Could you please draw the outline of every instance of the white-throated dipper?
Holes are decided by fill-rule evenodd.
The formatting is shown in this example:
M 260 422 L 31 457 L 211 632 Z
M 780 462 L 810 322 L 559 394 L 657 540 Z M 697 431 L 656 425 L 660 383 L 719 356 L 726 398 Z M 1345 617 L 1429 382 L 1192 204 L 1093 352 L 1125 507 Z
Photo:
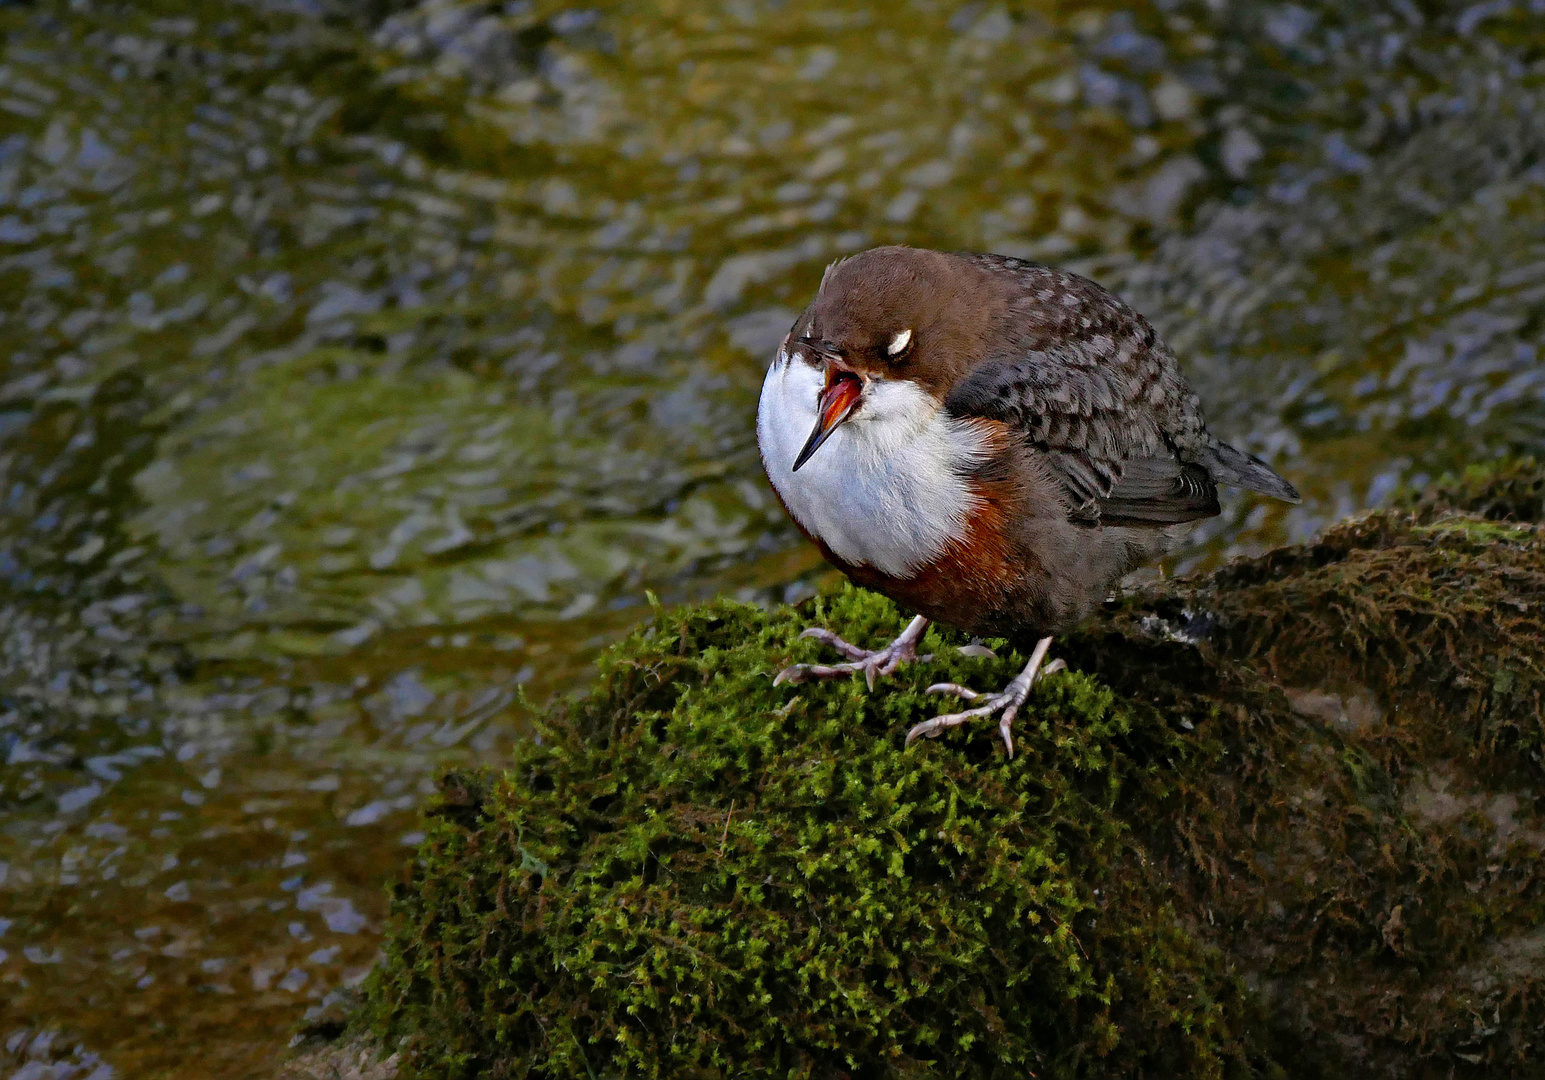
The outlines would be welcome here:
M 1052 635 L 1078 626 L 1109 594 L 1118 578 L 1164 551 L 1176 526 L 1219 514 L 1218 484 L 1245 488 L 1296 503 L 1298 492 L 1263 462 L 1211 436 L 1175 358 L 1143 317 L 1095 282 L 1062 270 L 999 255 L 953 254 L 895 246 L 875 248 L 830 265 L 813 300 L 781 344 L 762 387 L 757 426 L 762 461 L 773 488 L 797 526 L 846 575 L 918 614 L 894 642 L 870 652 L 814 627 L 806 631 L 846 655 L 848 663 L 792 666 L 779 674 L 778 683 L 863 672 L 870 684 L 911 659 L 931 619 L 981 635 L 1034 635 L 1040 639 L 1025 669 L 1000 692 L 984 696 L 954 683 L 928 687 L 983 704 L 917 724 L 906 743 L 980 716 L 999 714 L 999 731 L 1012 756 L 1011 723 L 1043 666 Z

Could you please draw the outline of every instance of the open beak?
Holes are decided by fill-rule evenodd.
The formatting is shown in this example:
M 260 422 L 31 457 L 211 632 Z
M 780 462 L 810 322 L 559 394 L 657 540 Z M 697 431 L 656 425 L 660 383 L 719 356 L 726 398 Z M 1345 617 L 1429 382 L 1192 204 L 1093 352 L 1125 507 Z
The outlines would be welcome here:
M 795 460 L 791 471 L 797 471 L 821 446 L 838 426 L 848 418 L 862 395 L 862 381 L 857 374 L 828 361 L 826 365 L 826 383 L 818 401 L 816 423 L 807 441 Z

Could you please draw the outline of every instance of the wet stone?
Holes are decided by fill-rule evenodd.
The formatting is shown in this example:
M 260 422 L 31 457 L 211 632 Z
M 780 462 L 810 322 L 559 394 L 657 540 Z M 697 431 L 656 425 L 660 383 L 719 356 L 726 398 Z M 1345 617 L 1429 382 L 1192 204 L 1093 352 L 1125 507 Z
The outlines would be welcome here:
M 1384 719 L 1383 710 L 1370 692 L 1328 693 L 1323 691 L 1288 688 L 1285 692 L 1296 714 L 1323 724 L 1333 725 L 1346 732 L 1354 732 L 1382 723 Z

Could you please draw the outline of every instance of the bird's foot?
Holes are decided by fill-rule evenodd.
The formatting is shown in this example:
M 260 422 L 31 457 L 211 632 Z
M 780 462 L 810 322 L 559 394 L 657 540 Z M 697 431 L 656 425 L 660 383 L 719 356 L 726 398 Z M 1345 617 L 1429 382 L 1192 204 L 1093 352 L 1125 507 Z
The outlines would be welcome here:
M 1018 710 L 1026 700 L 1037 678 L 1065 669 L 1067 665 L 1060 659 L 1043 664 L 1052 639 L 1048 636 L 1038 642 L 1025 668 L 1000 693 L 984 695 L 958 684 L 942 683 L 929 686 L 926 692 L 952 694 L 970 701 L 983 700 L 983 704 L 957 713 L 942 715 L 911 727 L 906 737 L 906 746 L 920 737 L 936 738 L 945 730 L 973 719 L 998 713 L 999 717 L 998 729 L 1010 758 L 1015 752 L 1010 728 Z
M 916 648 L 929 624 L 929 619 L 917 615 L 896 639 L 881 649 L 871 651 L 851 644 L 830 631 L 813 627 L 805 630 L 800 636 L 814 638 L 835 649 L 848 658 L 849 662 L 830 665 L 798 664 L 783 669 L 774 680 L 775 686 L 785 682 L 798 683 L 819 678 L 834 678 L 862 672 L 871 691 L 878 676 L 890 675 L 903 663 L 916 660 L 932 660 L 932 654 L 918 656 Z

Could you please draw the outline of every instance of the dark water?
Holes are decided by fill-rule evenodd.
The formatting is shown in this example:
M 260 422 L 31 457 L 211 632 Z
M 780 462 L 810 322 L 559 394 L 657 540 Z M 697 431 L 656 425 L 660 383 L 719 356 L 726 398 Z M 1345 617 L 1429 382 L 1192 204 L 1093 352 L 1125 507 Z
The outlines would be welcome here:
M 0 779 L 0 1074 L 10 1077 L 264 1076 L 295 1022 L 363 974 L 375 954 L 382 888 L 414 838 L 414 809 L 445 762 L 499 759 L 533 702 L 583 684 L 588 660 L 638 617 L 648 589 L 673 602 L 722 592 L 768 601 L 800 595 L 823 570 L 779 514 L 758 474 L 750 419 L 767 355 L 833 256 L 883 242 L 994 250 L 1073 265 L 1122 290 L 1171 337 L 1220 432 L 1274 461 L 1308 496 L 1290 512 L 1237 500 L 1176 559 L 1181 567 L 1302 536 L 1410 481 L 1480 456 L 1545 448 L 1545 2 L 1326 4 L 897 4 L 699 0 L 564 9 L 556 3 L 0 2 Z

